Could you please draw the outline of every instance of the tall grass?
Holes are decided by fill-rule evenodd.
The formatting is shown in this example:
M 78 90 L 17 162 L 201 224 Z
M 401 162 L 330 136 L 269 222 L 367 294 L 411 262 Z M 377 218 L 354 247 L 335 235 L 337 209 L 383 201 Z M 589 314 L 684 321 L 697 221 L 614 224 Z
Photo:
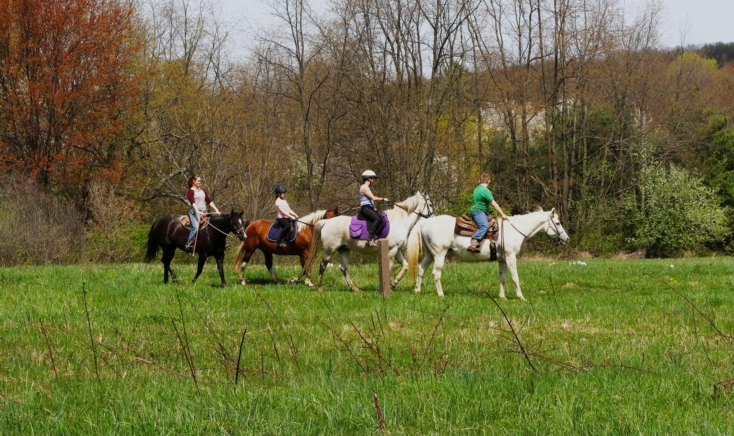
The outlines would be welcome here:
M 159 434 L 163 433 L 284 434 L 382 434 L 376 404 L 380 407 L 385 431 L 394 434 L 681 434 L 733 434 L 731 378 L 733 378 L 734 284 L 731 258 L 674 260 L 586 260 L 586 265 L 564 261 L 520 262 L 519 271 L 527 301 L 495 301 L 498 289 L 496 264 L 448 264 L 442 277 L 447 298 L 439 299 L 429 279 L 418 296 L 406 281 L 387 300 L 379 294 L 376 265 L 354 265 L 350 273 L 364 294 L 350 293 L 337 267 L 327 269 L 323 294 L 300 285 L 272 285 L 264 266 L 247 268 L 249 285 L 220 288 L 215 268 L 208 266 L 196 285 L 190 284 L 194 265 L 176 267 L 182 283 L 163 286 L 161 265 L 19 267 L 0 269 L 0 434 Z M 296 266 L 276 267 L 283 278 L 297 273 Z

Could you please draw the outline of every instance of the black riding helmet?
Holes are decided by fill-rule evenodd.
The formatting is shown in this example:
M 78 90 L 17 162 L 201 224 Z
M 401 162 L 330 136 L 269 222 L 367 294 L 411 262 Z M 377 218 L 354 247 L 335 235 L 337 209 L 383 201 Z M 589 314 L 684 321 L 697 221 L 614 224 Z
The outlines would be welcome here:
M 277 185 L 274 191 L 276 194 L 285 193 L 287 192 L 287 188 L 283 185 Z

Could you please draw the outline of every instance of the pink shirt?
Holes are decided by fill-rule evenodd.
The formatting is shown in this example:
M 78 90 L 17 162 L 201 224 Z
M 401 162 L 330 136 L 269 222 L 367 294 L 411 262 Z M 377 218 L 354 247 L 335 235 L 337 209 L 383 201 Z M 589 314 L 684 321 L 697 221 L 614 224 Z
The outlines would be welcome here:
M 292 218 L 295 214 L 290 208 L 286 200 L 278 197 L 275 202 L 276 208 L 278 212 L 277 218 Z

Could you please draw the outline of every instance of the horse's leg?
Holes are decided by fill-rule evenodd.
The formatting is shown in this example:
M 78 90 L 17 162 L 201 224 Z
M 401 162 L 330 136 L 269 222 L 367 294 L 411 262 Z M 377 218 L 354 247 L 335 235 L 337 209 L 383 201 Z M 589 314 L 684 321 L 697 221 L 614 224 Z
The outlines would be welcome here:
M 171 247 L 169 248 L 164 248 L 163 251 L 161 261 L 164 266 L 164 284 L 167 284 L 169 281 L 169 273 L 174 282 L 176 280 L 176 276 L 170 267 L 171 260 L 173 259 L 175 252 L 175 247 Z
M 401 269 L 393 281 L 391 281 L 391 286 L 393 290 L 397 285 L 405 273 L 408 269 L 408 263 L 407 261 L 399 249 L 397 249 L 395 255 L 395 260 L 401 263 L 402 267 Z M 392 270 L 392 261 L 389 268 Z
M 196 275 L 195 276 L 192 281 L 194 284 L 202 272 L 203 270 L 204 265 L 207 259 L 207 255 L 203 253 L 202 252 L 199 256 Z
M 509 270 L 514 283 L 516 288 L 516 294 L 519 299 L 525 300 L 521 290 L 519 279 L 517 271 L 517 262 L 515 254 L 510 254 L 506 259 L 507 266 Z
M 333 252 L 329 251 L 325 249 L 323 255 L 322 260 L 319 267 L 319 277 L 317 283 L 317 287 L 319 291 L 323 291 L 322 282 L 325 271 L 331 259 Z
M 350 250 L 346 249 L 340 249 L 339 251 L 341 259 L 341 270 L 351 290 L 355 292 L 362 292 L 353 282 L 349 274 L 348 267 L 350 256 Z
M 415 286 L 414 293 L 416 294 L 420 293 L 422 284 L 422 279 L 425 272 L 433 261 L 433 257 L 430 251 L 426 251 L 424 257 L 420 263 L 419 262 L 417 273 Z
M 506 276 L 507 264 L 505 259 L 503 259 L 498 262 L 499 264 L 499 273 L 500 289 L 499 298 L 506 300 L 505 290 Z
M 438 296 L 443 297 L 444 295 L 441 282 L 442 270 L 445 260 L 446 252 L 436 254 L 434 261 L 434 265 L 433 272 L 434 280 Z
M 224 273 L 223 262 L 225 254 L 223 253 L 222 253 L 215 256 L 217 267 L 221 280 L 221 286 L 224 287 L 226 286 L 225 276 Z
M 307 254 L 307 250 L 303 250 L 299 255 L 301 266 L 301 271 L 299 275 L 288 280 L 288 283 L 295 283 L 299 281 L 305 274 L 304 268 Z M 305 282 L 307 286 L 312 287 L 313 285 L 307 276 Z
M 247 266 L 255 250 L 251 250 L 253 251 L 247 251 L 243 257 L 242 261 L 240 265 L 240 271 L 238 281 L 239 284 L 244 285 L 246 284 L 246 281 L 244 277 L 244 273 Z
M 274 270 L 273 269 L 273 254 L 269 252 L 265 251 L 263 251 L 264 256 L 265 260 L 265 264 L 272 278 L 276 284 L 277 284 L 281 283 Z

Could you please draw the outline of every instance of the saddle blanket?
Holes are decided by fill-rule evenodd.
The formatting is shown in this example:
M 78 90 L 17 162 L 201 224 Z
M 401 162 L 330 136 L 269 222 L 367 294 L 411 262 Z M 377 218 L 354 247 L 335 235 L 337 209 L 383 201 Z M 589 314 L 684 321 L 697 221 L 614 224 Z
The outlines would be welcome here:
M 192 227 L 188 215 L 179 215 L 178 218 L 180 223 L 188 230 L 192 230 Z M 209 217 L 206 217 L 201 219 L 199 229 L 200 231 L 207 227 L 209 223 Z
M 272 242 L 277 242 L 280 232 L 281 228 L 276 224 L 278 223 L 273 223 L 269 229 L 267 235 L 267 239 Z M 297 236 L 297 224 L 293 222 L 290 234 L 287 238 L 287 242 L 294 242 Z
M 369 221 L 364 220 L 360 220 L 357 216 L 352 216 L 349 228 L 350 233 L 350 237 L 356 239 L 364 240 L 368 239 L 369 235 L 368 228 Z M 385 211 L 380 213 L 385 221 L 385 226 L 380 233 L 375 235 L 375 239 L 380 239 L 388 236 L 390 228 L 390 224 Z

